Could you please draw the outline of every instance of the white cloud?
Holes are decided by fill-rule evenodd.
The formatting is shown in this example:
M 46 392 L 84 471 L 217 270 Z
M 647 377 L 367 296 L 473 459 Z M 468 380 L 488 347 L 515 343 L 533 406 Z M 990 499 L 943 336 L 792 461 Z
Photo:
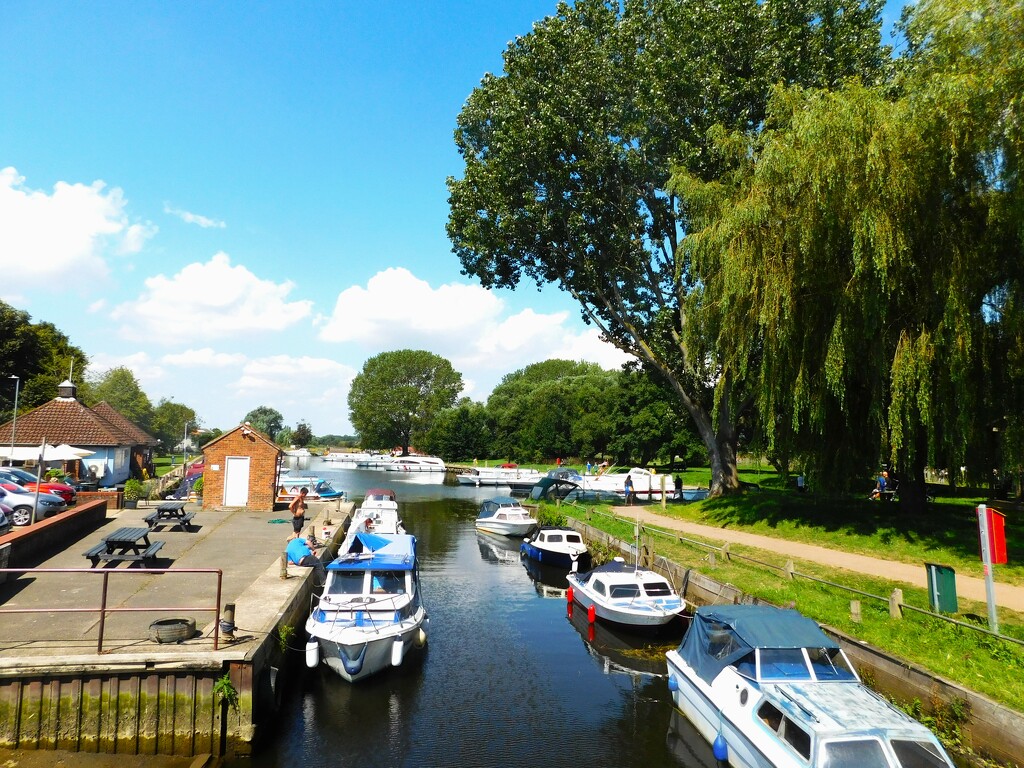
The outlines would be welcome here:
M 244 365 L 239 378 L 228 386 L 237 402 L 247 403 L 240 416 L 257 406 L 266 404 L 280 411 L 289 425 L 293 426 L 304 419 L 317 433 L 350 432 L 347 399 L 352 380 L 357 372 L 353 367 L 330 359 L 305 356 L 274 355 L 250 360 Z
M 123 322 L 120 333 L 124 338 L 173 343 L 179 339 L 215 339 L 284 329 L 310 315 L 312 302 L 306 300 L 289 302 L 287 298 L 295 286 L 290 280 L 280 284 L 259 278 L 242 265 L 232 266 L 228 254 L 219 251 L 206 263 L 191 263 L 170 278 L 161 274 L 145 280 L 145 289 L 137 300 L 121 304 L 111 312 L 112 318 Z M 174 327 L 175 334 L 167 334 L 168 327 Z
M 101 311 L 106 307 L 107 303 L 106 298 L 102 298 L 90 303 L 87 307 L 87 313 L 94 314 Z
M 186 223 L 195 224 L 203 228 L 226 228 L 226 221 L 214 219 L 199 214 L 195 214 L 185 210 L 173 207 L 165 203 L 164 208 L 164 212 L 177 217 Z
M 144 351 L 117 355 L 105 353 L 90 354 L 87 375 L 91 378 L 102 374 L 114 368 L 125 367 L 132 371 L 144 392 L 149 395 L 148 387 L 155 382 L 161 381 L 165 376 L 165 370 L 154 362 L 148 353 Z
M 165 365 L 181 368 L 216 368 L 241 367 L 246 361 L 246 355 L 239 353 L 232 353 L 218 352 L 208 347 L 198 349 L 190 349 L 179 353 L 162 355 L 161 360 Z
M 57 182 L 51 194 L 25 186 L 25 180 L 13 166 L 0 169 L 0 266 L 15 270 L 25 277 L 47 277 L 75 273 L 101 277 L 108 273 L 108 260 L 111 255 L 137 253 L 158 228 L 148 222 L 131 222 L 126 211 L 128 205 L 120 188 L 108 188 L 102 180 L 89 184 Z

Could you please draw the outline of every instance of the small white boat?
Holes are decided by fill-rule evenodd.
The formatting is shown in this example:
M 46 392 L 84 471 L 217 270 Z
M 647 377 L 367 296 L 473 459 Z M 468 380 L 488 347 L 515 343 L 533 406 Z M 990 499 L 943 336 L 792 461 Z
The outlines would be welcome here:
M 588 610 L 593 606 L 596 618 L 622 625 L 652 628 L 666 625 L 683 612 L 685 603 L 664 576 L 634 565 L 627 565 L 621 556 L 612 561 L 584 573 L 569 573 L 567 577 L 573 600 Z
M 514 466 L 499 466 L 497 467 L 474 467 L 468 472 L 457 475 L 458 484 L 478 487 L 485 486 L 510 486 L 515 485 L 530 488 L 543 476 L 539 470 L 528 468 L 521 468 Z
M 662 486 L 663 482 L 666 498 L 675 492 L 674 484 L 671 475 L 659 475 L 643 468 L 635 467 L 623 471 L 600 470 L 597 474 L 578 475 L 572 479 L 580 485 L 585 491 L 613 493 L 620 497 L 625 495 L 625 483 L 627 476 L 631 478 L 636 499 L 641 501 L 660 500 L 663 493 Z
M 429 456 L 409 455 L 407 456 L 398 456 L 392 457 L 390 461 L 382 466 L 386 471 L 406 472 L 445 472 L 446 466 L 443 460 L 437 457 Z
M 591 555 L 579 532 L 569 527 L 543 526 L 538 529 L 522 543 L 520 550 L 522 556 L 552 567 L 564 568 L 574 571 L 588 571 L 591 566 Z
M 302 488 L 307 488 L 307 500 L 314 501 L 320 501 L 347 500 L 347 491 L 335 489 L 329 480 L 314 476 L 302 476 L 285 474 L 278 476 L 276 499 L 276 504 L 288 504 L 299 494 Z
M 678 495 L 679 500 L 689 502 L 703 500 L 708 498 L 710 494 L 710 490 L 706 488 L 692 487 L 693 488 L 684 487 L 679 490 Z
M 322 663 L 349 682 L 355 682 L 392 667 L 400 666 L 412 648 L 422 648 L 426 641 L 427 612 L 421 601 L 415 538 L 408 534 L 387 535 L 359 532 L 354 535 L 348 549 L 327 566 L 327 579 L 321 596 L 316 602 L 306 623 L 306 630 L 310 638 L 306 648 L 306 665 L 312 668 Z
M 379 488 L 371 488 L 366 491 L 360 507 L 356 509 L 349 524 L 347 536 L 341 547 L 341 551 L 348 551 L 350 540 L 359 530 L 381 534 L 398 534 L 406 532 L 399 514 L 399 508 L 395 492 L 391 489 Z
M 824 768 L 828 766 L 855 766 L 859 768 L 952 768 L 953 764 L 932 731 L 861 684 L 842 649 L 811 620 L 795 611 L 760 605 L 717 605 L 698 608 L 679 648 L 666 654 L 670 689 L 675 705 L 713 747 L 715 758 L 738 768 Z
M 516 499 L 506 496 L 499 496 L 482 503 L 475 525 L 478 530 L 505 536 L 525 536 L 538 522 Z

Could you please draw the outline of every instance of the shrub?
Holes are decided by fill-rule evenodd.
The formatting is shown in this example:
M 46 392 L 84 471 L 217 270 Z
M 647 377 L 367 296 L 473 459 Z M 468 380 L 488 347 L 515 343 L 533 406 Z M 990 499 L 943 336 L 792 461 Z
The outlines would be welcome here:
M 144 488 L 143 483 L 139 480 L 135 478 L 129 478 L 125 484 L 123 494 L 126 501 L 137 501 L 141 498 Z
M 203 492 L 204 482 L 204 476 L 200 476 L 193 485 L 193 492 L 198 496 L 202 496 Z

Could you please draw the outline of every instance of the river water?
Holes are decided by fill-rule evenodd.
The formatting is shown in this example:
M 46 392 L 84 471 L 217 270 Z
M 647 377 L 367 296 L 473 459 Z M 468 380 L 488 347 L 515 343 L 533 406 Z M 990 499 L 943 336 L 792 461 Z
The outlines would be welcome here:
M 309 671 L 299 660 L 287 670 L 283 708 L 272 725 L 264 727 L 251 759 L 233 762 L 230 768 L 313 768 L 350 765 L 368 766 L 678 766 L 713 768 L 716 764 L 708 745 L 673 708 L 667 687 L 664 651 L 678 644 L 682 624 L 652 636 L 618 632 L 600 623 L 589 628 L 584 611 L 568 616 L 563 572 L 530 573 L 518 557 L 518 541 L 476 532 L 473 522 L 480 502 L 505 491 L 444 485 L 441 478 L 364 470 L 341 470 L 315 460 L 307 471 L 329 477 L 357 503 L 368 487 L 389 487 L 395 489 L 406 528 L 418 538 L 423 595 L 430 617 L 426 650 L 408 657 L 403 666 L 352 685 L 322 667 Z

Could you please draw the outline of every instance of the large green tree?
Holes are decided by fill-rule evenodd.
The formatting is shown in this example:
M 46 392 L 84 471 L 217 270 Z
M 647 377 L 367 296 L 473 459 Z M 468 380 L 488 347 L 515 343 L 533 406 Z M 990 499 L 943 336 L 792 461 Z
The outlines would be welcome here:
M 715 493 L 739 488 L 736 460 L 739 415 L 748 408 L 754 395 L 743 374 L 718 356 L 714 344 L 721 315 L 703 315 L 698 302 L 706 298 L 681 243 L 690 227 L 689 211 L 667 184 L 673 165 L 709 180 L 728 170 L 710 150 L 709 130 L 716 125 L 751 133 L 761 129 L 771 88 L 778 82 L 830 87 L 849 77 L 878 78 L 886 55 L 879 38 L 881 0 L 725 0 L 714 4 L 681 0 L 582 0 L 535 25 L 532 32 L 513 41 L 504 53 L 504 74 L 486 76 L 460 112 L 455 140 L 466 166 L 461 179 L 449 179 L 450 209 L 448 232 L 464 270 L 486 286 L 513 287 L 524 279 L 559 285 L 579 302 L 584 318 L 599 327 L 606 339 L 638 359 L 670 385 L 707 448 Z
M 282 430 L 284 423 L 282 414 L 274 408 L 267 406 L 258 406 L 247 413 L 242 419 L 242 423 L 248 423 L 253 427 L 267 435 L 271 440 L 275 440 L 278 433 Z
M 149 430 L 153 436 L 160 440 L 164 450 L 168 451 L 185 439 L 189 431 L 199 427 L 195 411 L 186 405 L 164 398 L 158 402 L 153 412 Z
M 440 411 L 421 442 L 421 447 L 427 453 L 443 457 L 449 461 L 466 461 L 490 458 L 493 447 L 492 432 L 485 405 L 474 402 L 464 397 L 454 407 Z
M 408 454 L 410 445 L 426 435 L 438 413 L 453 406 L 463 387 L 462 377 L 445 358 L 424 350 L 398 350 L 380 354 L 367 360 L 362 369 L 353 380 L 348 399 L 351 422 L 359 433 L 363 447 L 369 448 L 401 448 L 403 456 Z
M 902 474 L 901 497 L 910 504 L 923 504 L 925 464 L 936 460 L 946 466 L 992 461 L 991 428 L 1006 414 L 1019 413 L 1020 399 L 1008 399 L 993 388 L 1021 375 L 1019 345 L 1015 369 L 1005 339 L 1019 338 L 1023 219 L 1019 179 L 1024 59 L 1005 55 L 1024 27 L 1021 3 L 922 0 L 909 16 L 910 51 L 893 86 L 883 88 L 851 83 L 836 91 L 794 88 L 779 89 L 772 101 L 765 130 L 752 136 L 721 128 L 714 149 L 731 174 L 709 182 L 679 168 L 672 186 L 694 214 L 687 246 L 704 295 L 705 323 L 720 328 L 714 344 L 725 365 L 751 381 L 769 445 L 805 456 L 819 483 L 851 484 L 884 459 Z
M 94 405 L 100 402 L 106 402 L 130 421 L 145 430 L 149 430 L 153 414 L 153 407 L 149 398 L 143 390 L 133 372 L 125 365 L 106 370 L 97 376 L 88 378 L 88 385 L 86 389 L 88 405 Z

